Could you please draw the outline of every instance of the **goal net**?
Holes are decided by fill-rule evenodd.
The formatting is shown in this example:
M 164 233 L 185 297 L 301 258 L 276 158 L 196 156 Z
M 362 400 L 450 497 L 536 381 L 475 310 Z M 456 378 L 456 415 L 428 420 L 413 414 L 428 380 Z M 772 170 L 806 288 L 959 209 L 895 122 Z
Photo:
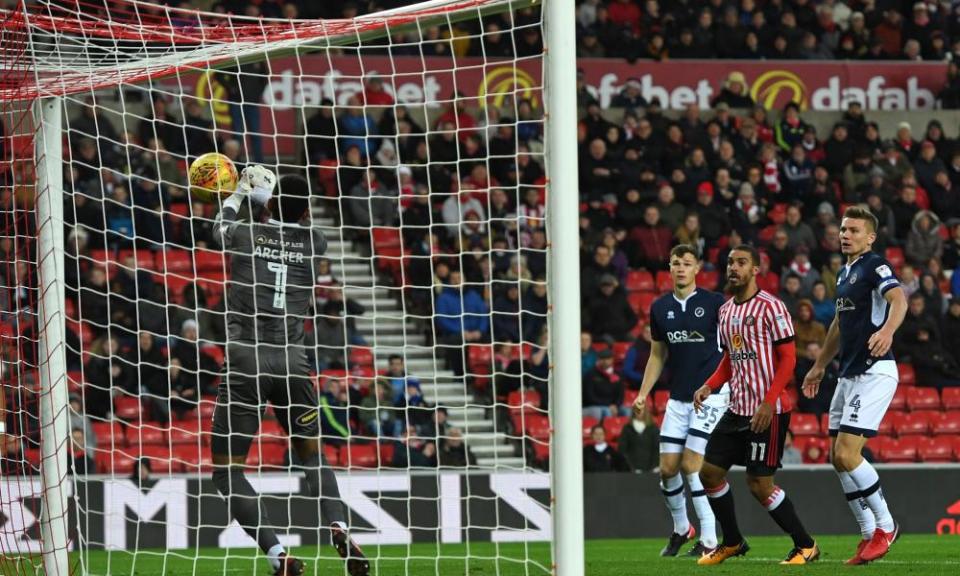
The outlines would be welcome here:
M 285 279 L 278 273 L 275 286 L 286 325 L 303 325 L 307 359 L 326 464 L 334 469 L 352 536 L 371 560 L 372 574 L 549 574 L 554 568 L 551 479 L 552 312 L 551 247 L 556 244 L 547 207 L 545 49 L 541 5 L 533 0 L 437 0 L 373 14 L 319 20 L 291 10 L 262 14 L 253 2 L 241 14 L 185 11 L 132 0 L 38 0 L 0 11 L 0 254 L 0 346 L 3 394 L 0 567 L 4 573 L 175 574 L 272 573 L 273 569 L 212 481 L 213 412 L 232 370 L 226 359 L 231 311 L 232 263 L 243 255 L 222 248 L 215 224 L 223 199 L 204 204 L 188 189 L 187 166 L 199 155 L 218 151 L 242 169 L 255 164 L 307 179 L 312 196 L 308 226 L 323 233 L 329 246 L 318 266 L 306 318 L 285 312 Z M 285 406 L 275 406 L 262 389 L 275 380 L 262 371 L 249 377 L 261 388 L 259 427 L 246 460 L 246 474 L 286 551 L 306 561 L 309 573 L 344 573 L 287 431 Z M 247 200 L 237 218 L 250 224 L 278 217 Z M 258 251 L 283 251 L 258 236 Z M 579 464 L 579 446 L 567 458 Z

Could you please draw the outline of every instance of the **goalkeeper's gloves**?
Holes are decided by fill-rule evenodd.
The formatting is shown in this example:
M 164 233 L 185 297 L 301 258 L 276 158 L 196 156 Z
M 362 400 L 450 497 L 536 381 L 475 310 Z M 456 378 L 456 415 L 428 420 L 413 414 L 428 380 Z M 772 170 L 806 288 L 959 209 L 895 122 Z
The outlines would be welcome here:
M 264 205 L 271 199 L 276 183 L 276 175 L 270 170 L 260 165 L 250 165 L 243 170 L 235 193 L 240 193 L 244 196 L 249 195 L 252 201 L 260 205 Z

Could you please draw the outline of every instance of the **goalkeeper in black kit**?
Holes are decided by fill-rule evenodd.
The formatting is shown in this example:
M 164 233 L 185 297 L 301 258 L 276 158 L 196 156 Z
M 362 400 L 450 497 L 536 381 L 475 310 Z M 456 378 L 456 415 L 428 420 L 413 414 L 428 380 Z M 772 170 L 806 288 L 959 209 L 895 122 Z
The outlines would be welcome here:
M 231 273 L 226 296 L 227 329 L 227 374 L 219 390 L 213 424 L 212 456 L 215 469 L 212 480 L 221 494 L 228 499 L 229 512 L 264 551 L 278 576 L 297 576 L 305 573 L 305 563 L 288 555 L 280 543 L 255 490 L 244 475 L 245 464 L 253 438 L 258 434 L 262 414 L 269 400 L 305 471 L 310 497 L 319 497 L 322 516 L 330 525 L 332 544 L 346 563 L 350 576 L 368 576 L 369 563 L 349 535 L 336 479 L 321 450 L 318 397 L 309 377 L 310 369 L 304 343 L 304 323 L 310 313 L 317 262 L 328 246 L 324 235 L 307 224 L 309 201 L 309 184 L 299 176 L 282 176 L 275 197 L 276 176 L 264 167 L 255 164 L 244 169 L 236 190 L 223 204 L 214 226 L 214 236 L 229 256 Z M 243 202 L 249 197 L 252 205 L 266 206 L 264 217 L 258 224 L 236 220 Z

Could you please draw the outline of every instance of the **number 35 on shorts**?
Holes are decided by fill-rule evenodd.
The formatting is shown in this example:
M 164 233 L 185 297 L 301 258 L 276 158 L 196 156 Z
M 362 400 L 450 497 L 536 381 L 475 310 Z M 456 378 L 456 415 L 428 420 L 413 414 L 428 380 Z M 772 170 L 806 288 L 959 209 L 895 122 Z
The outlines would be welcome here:
M 702 429 L 704 431 L 710 431 L 714 426 L 722 414 L 720 408 L 703 404 L 700 411 L 696 413 L 699 424 L 698 428 Z

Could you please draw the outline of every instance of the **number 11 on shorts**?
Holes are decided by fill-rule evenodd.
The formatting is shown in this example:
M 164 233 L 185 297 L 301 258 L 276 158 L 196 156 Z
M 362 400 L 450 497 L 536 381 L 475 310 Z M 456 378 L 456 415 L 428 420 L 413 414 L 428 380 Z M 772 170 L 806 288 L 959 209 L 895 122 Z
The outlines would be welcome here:
M 766 447 L 766 442 L 751 442 L 751 461 L 762 461 L 764 458 Z

